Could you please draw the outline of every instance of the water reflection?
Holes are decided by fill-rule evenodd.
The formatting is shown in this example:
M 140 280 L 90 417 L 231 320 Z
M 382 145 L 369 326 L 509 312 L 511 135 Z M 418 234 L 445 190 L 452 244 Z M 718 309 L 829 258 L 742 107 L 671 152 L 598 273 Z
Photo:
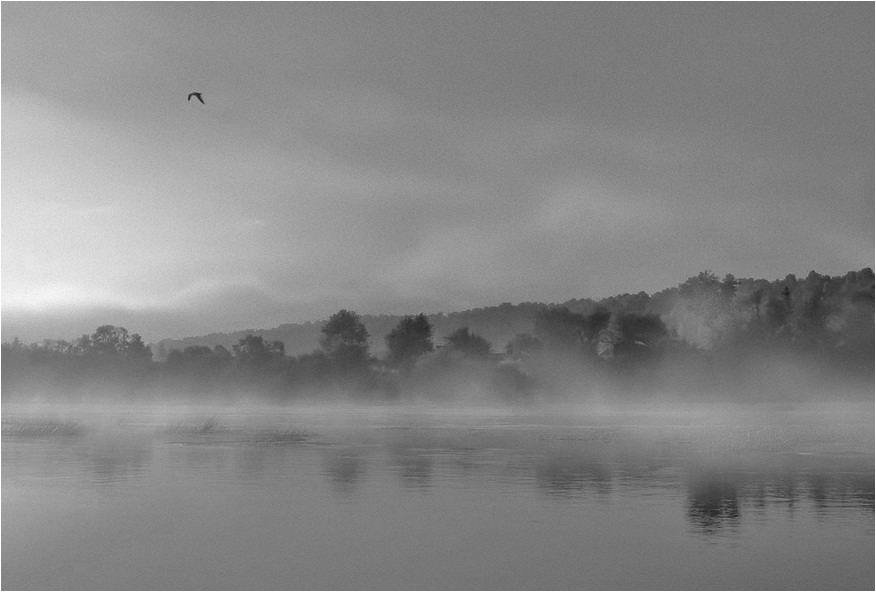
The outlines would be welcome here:
M 722 588 L 758 588 L 759 579 L 731 579 L 737 571 L 745 577 L 777 559 L 773 569 L 791 588 L 819 569 L 828 574 L 809 586 L 872 587 L 872 568 L 858 562 L 873 545 L 874 477 L 872 454 L 804 455 L 752 450 L 701 453 L 689 431 L 663 432 L 649 441 L 647 432 L 611 427 L 599 431 L 538 425 L 418 425 L 416 429 L 353 429 L 301 440 L 289 430 L 239 426 L 228 419 L 229 426 L 140 433 L 95 430 L 73 437 L 2 437 L 4 584 L 55 585 L 40 569 L 55 560 L 68 589 L 132 587 L 118 573 L 133 573 L 154 578 L 155 587 L 282 588 L 293 582 L 328 588 L 358 587 L 380 589 L 399 587 L 506 588 L 509 580 L 549 589 L 637 587 L 631 581 L 668 589 L 709 587 L 714 564 L 724 562 Z M 654 545 L 665 543 L 665 563 L 643 568 L 641 577 L 665 577 L 654 581 L 625 579 L 616 556 L 654 557 Z M 819 560 L 832 556 L 855 557 L 848 581 Z M 533 581 L 532 557 L 547 565 Z M 131 541 L 127 551 L 118 541 Z
M 700 476 L 693 480 L 689 486 L 688 493 L 688 507 L 687 516 L 694 526 L 706 534 L 713 534 L 724 528 L 738 526 L 740 519 L 740 511 L 737 485 L 732 475 L 713 474 Z
M 365 459 L 356 450 L 344 450 L 340 451 L 334 451 L 329 454 L 325 463 L 325 470 L 331 486 L 334 490 L 347 495 L 352 494 L 365 473 Z
M 604 494 L 610 493 L 613 487 L 611 482 L 612 474 L 610 468 L 601 462 L 593 460 L 583 456 L 562 456 L 558 457 L 548 457 L 538 462 L 534 468 L 535 472 L 536 482 L 540 488 L 550 494 L 570 495 L 584 493 L 589 490 Z
M 401 477 L 402 483 L 406 486 L 417 489 L 428 489 L 432 483 L 433 459 L 429 450 L 408 447 L 396 444 L 391 447 L 389 459 L 390 468 Z
M 4 434 L 3 476 L 12 480 L 24 475 L 70 479 L 83 470 L 88 481 L 104 483 L 144 479 L 152 469 L 189 477 L 200 475 L 216 480 L 239 481 L 286 480 L 292 459 L 321 451 L 322 471 L 333 490 L 352 494 L 362 482 L 368 466 L 397 476 L 402 486 L 428 490 L 454 480 L 515 483 L 524 488 L 534 483 L 537 491 L 550 496 L 583 497 L 591 495 L 610 496 L 619 492 L 676 489 L 686 497 L 688 521 L 703 533 L 713 533 L 744 520 L 746 508 L 784 508 L 790 515 L 802 504 L 820 511 L 838 507 L 853 507 L 874 514 L 874 482 L 872 456 L 758 455 L 738 454 L 715 459 L 684 454 L 665 455 L 646 448 L 617 444 L 567 443 L 562 447 L 543 446 L 537 438 L 527 439 L 516 433 L 503 440 L 503 434 L 491 431 L 488 438 L 474 429 L 451 434 L 407 431 L 404 435 L 373 438 L 358 446 L 340 442 L 315 449 L 310 442 L 296 442 L 290 445 L 270 445 L 246 434 L 181 441 L 179 437 L 90 433 L 73 439 L 59 436 L 35 438 Z
M 81 464 L 87 468 L 92 480 L 99 483 L 123 482 L 142 476 L 152 456 L 152 448 L 147 444 L 112 441 L 114 442 L 102 442 L 84 450 L 80 458 Z
M 870 515 L 874 514 L 874 479 L 866 465 L 859 466 L 856 472 L 849 472 L 850 467 L 837 471 L 835 466 L 802 466 L 791 467 L 767 467 L 755 470 L 748 466 L 745 470 L 726 470 L 719 472 L 703 467 L 690 467 L 687 489 L 688 506 L 687 515 L 691 525 L 704 534 L 718 534 L 723 530 L 732 529 L 745 520 L 747 511 L 762 513 L 768 508 L 781 510 L 789 517 L 794 517 L 797 512 L 813 512 L 823 515 L 833 513 L 839 508 L 856 507 Z

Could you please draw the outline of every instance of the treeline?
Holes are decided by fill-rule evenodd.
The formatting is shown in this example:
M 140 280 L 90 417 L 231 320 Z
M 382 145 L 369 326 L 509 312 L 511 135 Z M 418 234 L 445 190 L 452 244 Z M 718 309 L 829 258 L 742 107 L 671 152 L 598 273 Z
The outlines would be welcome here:
M 357 313 L 342 309 L 318 328 L 318 349 L 289 356 L 283 341 L 251 333 L 238 338 L 231 346 L 194 344 L 172 349 L 159 359 L 138 335 L 108 324 L 73 342 L 49 340 L 27 346 L 16 339 L 2 344 L 3 400 L 53 393 L 79 398 L 100 391 L 133 398 L 183 393 L 195 397 L 234 397 L 241 393 L 256 393 L 277 400 L 350 396 L 365 400 L 489 400 L 526 401 L 556 398 L 639 397 L 662 392 L 694 397 L 714 396 L 769 400 L 798 396 L 802 390 L 834 394 L 845 385 L 872 386 L 874 351 L 874 274 L 870 268 L 836 277 L 811 272 L 804 280 L 792 275 L 773 281 L 719 277 L 707 270 L 673 288 L 653 294 L 626 294 L 600 300 L 582 299 L 555 305 L 526 303 L 455 313 L 474 322 L 439 334 L 435 326 L 452 315 L 400 317 L 380 335 L 372 336 Z M 483 328 L 509 337 L 502 345 L 489 341 Z M 378 338 L 384 346 L 375 354 L 371 344 Z

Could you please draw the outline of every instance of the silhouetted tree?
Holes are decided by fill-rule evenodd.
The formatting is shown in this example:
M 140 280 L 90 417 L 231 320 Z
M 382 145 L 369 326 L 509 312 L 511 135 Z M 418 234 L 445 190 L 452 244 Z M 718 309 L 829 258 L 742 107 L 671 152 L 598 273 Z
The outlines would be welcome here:
M 172 367 L 185 367 L 198 370 L 200 372 L 209 373 L 218 371 L 232 360 L 231 355 L 226 348 L 219 346 L 213 349 L 207 346 L 189 346 L 182 350 L 173 349 L 168 356 L 167 364 Z M 240 348 L 249 354 L 253 349 L 250 344 Z
M 593 312 L 587 316 L 583 324 L 583 332 L 586 339 L 591 340 L 595 338 L 599 333 L 608 327 L 611 317 L 611 313 L 606 307 L 599 307 Z
M 187 346 L 184 350 L 172 349 L 168 355 L 165 365 L 167 375 L 176 383 L 182 383 L 185 387 L 194 391 L 203 391 L 216 388 L 225 377 L 227 372 L 231 368 L 233 359 L 229 351 L 220 345 L 212 349 L 207 346 Z M 245 362 L 241 357 L 241 364 L 248 364 L 251 369 L 255 364 L 251 359 Z M 253 349 L 248 345 L 242 348 L 249 352 Z
M 339 370 L 365 369 L 369 364 L 368 341 L 369 334 L 356 313 L 342 309 L 330 317 L 321 330 L 320 346 L 326 356 L 337 364 Z
M 245 337 L 240 339 L 238 344 L 233 345 L 234 354 L 239 364 L 252 370 L 259 369 L 264 367 L 269 364 L 278 362 L 284 358 L 285 354 L 285 348 L 283 342 L 279 341 L 266 342 L 262 336 L 255 336 L 250 334 Z
M 631 364 L 640 364 L 649 359 L 654 359 L 658 353 L 664 339 L 668 334 L 665 324 L 657 315 L 645 315 L 630 313 L 625 313 L 616 316 L 614 323 L 617 333 L 617 342 L 613 344 L 613 354 L 617 357 L 617 361 L 627 367 Z
M 534 326 L 535 335 L 548 349 L 557 350 L 582 350 L 585 339 L 585 330 L 587 322 L 584 316 L 570 311 L 564 307 L 551 307 L 542 311 L 535 319 Z
M 722 294 L 726 300 L 730 300 L 736 295 L 738 284 L 739 283 L 736 279 L 732 274 L 726 274 L 721 284 L 721 288 Z
M 791 274 L 780 280 L 738 279 L 728 274 L 722 278 L 708 271 L 649 297 L 643 292 L 593 300 L 568 301 L 570 307 L 531 303 L 499 306 L 444 315 L 372 319 L 371 331 L 385 334 L 389 363 L 410 365 L 410 371 L 399 373 L 369 366 L 368 332 L 357 314 L 342 309 L 323 325 L 319 350 L 296 358 L 286 358 L 284 343 L 249 335 L 233 346 L 235 357 L 224 347 L 191 346 L 159 356 L 161 363 L 153 363 L 151 347 L 122 327 L 104 325 L 75 341 L 45 340 L 27 345 L 16 339 L 2 344 L 3 397 L 52 393 L 62 396 L 99 392 L 124 396 L 144 394 L 155 386 L 212 386 L 221 391 L 257 386 L 306 393 L 308 389 L 384 396 L 395 388 L 432 397 L 482 396 L 486 393 L 525 394 L 537 386 L 540 392 L 560 391 L 572 384 L 578 393 L 590 384 L 622 385 L 617 392 L 634 392 L 627 387 L 645 385 L 702 392 L 702 386 L 719 385 L 733 392 L 757 392 L 773 370 L 772 359 L 792 362 L 803 380 L 847 381 L 855 387 L 872 385 L 874 358 L 874 270 L 868 268 L 833 277 L 811 272 L 802 280 Z M 511 359 L 497 365 L 487 361 L 491 343 L 469 328 L 508 340 L 505 350 Z M 446 338 L 448 346 L 430 354 L 434 331 L 444 334 L 459 327 Z M 308 338 L 313 343 L 319 327 L 310 323 Z
M 140 335 L 136 333 L 130 335 L 124 327 L 118 327 L 111 325 L 103 325 L 90 335 L 83 335 L 74 347 L 79 353 L 88 356 L 122 356 L 135 359 L 151 359 L 152 355 L 151 349 L 144 343 Z
M 432 341 L 432 327 L 423 313 L 416 316 L 406 316 L 399 323 L 385 338 L 389 352 L 388 359 L 392 364 L 402 364 L 434 349 Z
M 674 332 L 690 344 L 708 350 L 713 348 L 729 338 L 731 332 L 737 328 L 737 317 L 734 301 L 737 283 L 732 275 L 726 276 L 723 281 L 710 271 L 703 271 L 678 286 L 676 303 L 667 314 L 672 323 Z
M 639 343 L 651 347 L 657 345 L 660 339 L 667 335 L 667 330 L 663 321 L 656 315 L 621 314 L 617 317 L 616 321 L 621 334 L 621 339 L 626 342 Z
M 462 327 L 453 332 L 445 338 L 448 344 L 453 350 L 461 353 L 467 357 L 480 358 L 488 356 L 492 347 L 489 342 L 481 336 L 471 332 L 468 327 Z
M 772 334 L 776 334 L 783 330 L 788 331 L 788 324 L 792 310 L 789 290 L 785 285 L 780 296 L 771 296 L 767 301 L 764 312 L 764 321 Z
M 333 371 L 332 362 L 322 350 L 316 350 L 308 354 L 303 354 L 291 360 L 287 370 L 287 382 L 295 387 L 305 389 L 323 387 L 329 380 Z

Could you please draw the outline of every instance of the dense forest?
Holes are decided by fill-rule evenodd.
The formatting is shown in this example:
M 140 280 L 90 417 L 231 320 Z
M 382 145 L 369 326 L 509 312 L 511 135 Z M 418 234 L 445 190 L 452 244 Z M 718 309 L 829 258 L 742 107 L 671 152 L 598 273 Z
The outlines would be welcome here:
M 363 400 L 512 401 L 635 399 L 665 393 L 696 399 L 720 397 L 751 401 L 779 401 L 804 395 L 832 397 L 845 392 L 872 393 L 874 365 L 874 273 L 870 268 L 833 277 L 812 272 L 803 280 L 792 275 L 776 281 L 720 277 L 708 271 L 656 294 L 625 294 L 597 300 L 580 299 L 558 304 L 506 304 L 444 315 L 367 316 L 343 309 L 322 323 L 284 325 L 275 329 L 146 344 L 138 334 L 107 324 L 73 341 L 49 340 L 26 345 L 17 339 L 2 344 L 2 400 L 53 399 L 79 400 L 110 395 L 127 400 L 170 397 L 187 400 L 230 400 L 253 394 L 274 401 L 350 398 Z

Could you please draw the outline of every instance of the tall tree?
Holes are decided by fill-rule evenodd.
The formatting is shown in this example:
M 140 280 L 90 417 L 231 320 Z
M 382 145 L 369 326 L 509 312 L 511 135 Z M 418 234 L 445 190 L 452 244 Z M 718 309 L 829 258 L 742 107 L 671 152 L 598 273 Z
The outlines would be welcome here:
M 708 270 L 702 272 L 679 285 L 676 303 L 666 315 L 673 327 L 675 333 L 690 344 L 703 349 L 710 349 L 728 340 L 737 323 L 734 301 L 738 282 L 733 276 L 728 274 L 723 281 L 715 274 Z
M 152 355 L 151 348 L 144 343 L 140 335 L 136 333 L 130 335 L 124 327 L 118 327 L 111 325 L 105 325 L 97 328 L 95 332 L 90 335 L 83 335 L 77 342 L 75 348 L 79 353 L 89 356 L 99 356 L 103 357 L 118 356 L 135 359 L 151 359 Z
M 574 313 L 565 307 L 551 307 L 540 312 L 534 321 L 534 329 L 535 335 L 549 350 L 571 351 L 580 350 L 585 340 L 585 334 L 587 326 L 587 320 L 582 314 Z
M 356 313 L 342 309 L 330 317 L 321 330 L 320 346 L 328 357 L 340 364 L 343 369 L 364 368 L 369 363 L 368 340 L 369 334 Z
M 481 336 L 471 332 L 468 327 L 462 327 L 453 332 L 445 338 L 452 349 L 461 352 L 467 357 L 482 358 L 489 355 L 491 348 L 491 344 Z
M 251 369 L 261 368 L 270 363 L 278 361 L 283 359 L 285 355 L 285 347 L 282 341 L 265 341 L 262 336 L 255 336 L 250 334 L 245 337 L 240 339 L 238 344 L 233 345 L 234 353 L 240 364 Z
M 433 330 L 431 324 L 423 313 L 416 316 L 406 316 L 398 324 L 385 338 L 389 352 L 388 359 L 392 364 L 401 364 L 409 361 L 425 353 L 431 352 L 434 348 L 432 340 Z
M 586 317 L 584 324 L 584 337 L 589 340 L 594 340 L 602 330 L 607 328 L 611 319 L 611 313 L 607 308 L 600 306 L 596 310 Z M 580 325 L 580 322 L 575 323 Z
M 626 313 L 617 316 L 617 324 L 620 331 L 622 339 L 627 342 L 635 343 L 639 343 L 650 347 L 655 345 L 668 334 L 665 324 L 658 315 L 643 315 L 630 313 Z

